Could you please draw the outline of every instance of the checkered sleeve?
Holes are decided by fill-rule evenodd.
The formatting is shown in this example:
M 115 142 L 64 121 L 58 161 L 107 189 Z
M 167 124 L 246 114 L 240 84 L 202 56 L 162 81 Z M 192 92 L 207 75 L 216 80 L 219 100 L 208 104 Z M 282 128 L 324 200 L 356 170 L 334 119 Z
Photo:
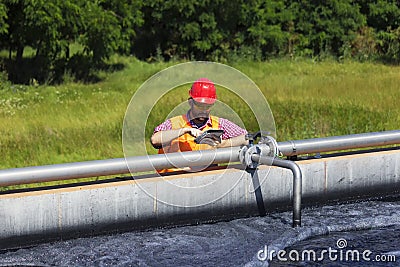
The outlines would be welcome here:
M 158 131 L 172 130 L 172 125 L 170 120 L 169 119 L 167 120 L 161 124 L 156 127 L 155 128 L 153 133 L 160 132 Z
M 247 134 L 247 131 L 234 123 L 228 120 L 223 118 L 219 118 L 219 128 L 223 130 L 224 130 L 224 135 L 223 133 L 222 138 L 223 140 L 238 136 L 245 134 Z

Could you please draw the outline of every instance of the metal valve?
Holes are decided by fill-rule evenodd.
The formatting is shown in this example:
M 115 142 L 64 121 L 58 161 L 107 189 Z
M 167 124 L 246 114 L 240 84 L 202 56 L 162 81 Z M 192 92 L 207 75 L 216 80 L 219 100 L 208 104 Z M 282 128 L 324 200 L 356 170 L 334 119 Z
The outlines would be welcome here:
M 258 167 L 259 163 L 252 160 L 252 155 L 256 154 L 261 156 L 265 156 L 274 157 L 279 154 L 277 142 L 273 137 L 261 134 L 263 132 L 258 132 L 254 134 L 250 133 L 246 135 L 246 139 L 249 140 L 249 144 L 241 149 L 239 154 L 239 158 L 242 164 L 246 166 L 246 168 L 255 169 Z M 259 143 L 254 145 L 254 141 L 259 137 L 260 139 Z

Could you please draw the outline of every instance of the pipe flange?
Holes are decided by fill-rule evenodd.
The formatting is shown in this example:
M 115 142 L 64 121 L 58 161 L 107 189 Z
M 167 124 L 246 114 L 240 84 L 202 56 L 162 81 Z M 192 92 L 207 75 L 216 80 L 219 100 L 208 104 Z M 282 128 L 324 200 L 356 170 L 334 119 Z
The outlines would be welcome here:
M 261 152 L 262 150 L 261 156 L 277 157 L 279 154 L 278 144 L 276 140 L 271 136 L 263 136 L 260 141 L 259 144 L 260 145 L 268 146 L 269 149 L 262 149 Z

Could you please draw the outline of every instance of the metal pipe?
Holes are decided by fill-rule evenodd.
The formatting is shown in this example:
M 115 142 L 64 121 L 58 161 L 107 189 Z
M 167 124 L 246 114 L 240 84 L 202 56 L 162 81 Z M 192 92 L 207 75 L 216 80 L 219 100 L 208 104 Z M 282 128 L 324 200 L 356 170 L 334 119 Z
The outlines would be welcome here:
M 277 166 L 289 169 L 292 171 L 293 175 L 293 219 L 292 226 L 297 227 L 301 226 L 301 209 L 302 187 L 302 175 L 300 167 L 296 163 L 292 161 L 287 160 L 283 160 L 279 158 L 276 158 L 261 156 L 257 154 L 253 154 L 251 159 L 262 164 Z
M 216 150 L 208 150 L 144 156 L 91 161 L 50 165 L 0 170 L 0 186 L 14 185 L 28 183 L 52 181 L 90 177 L 121 174 L 132 172 L 141 172 L 174 167 L 200 166 L 210 164 L 233 162 L 239 161 L 239 155 L 240 147 L 234 147 L 232 148 L 224 148 Z M 400 130 L 391 131 L 359 134 L 292 141 L 278 142 L 278 149 L 283 155 L 288 156 L 302 154 L 340 150 L 355 148 L 360 148 L 396 144 L 400 144 Z
M 121 174 L 150 171 L 175 167 L 180 168 L 190 166 L 199 166 L 222 163 L 235 162 L 239 161 L 239 155 L 240 147 L 230 147 L 216 150 L 209 150 L 162 154 L 143 156 L 102 160 L 40 166 L 0 170 L 0 186 L 14 185 L 38 182 L 42 182 L 91 177 Z
M 291 156 L 303 154 L 344 150 L 350 149 L 372 147 L 396 144 L 400 144 L 400 130 L 394 130 L 392 131 L 376 132 L 330 137 L 320 138 L 301 140 L 278 142 L 278 148 L 281 153 L 286 156 Z

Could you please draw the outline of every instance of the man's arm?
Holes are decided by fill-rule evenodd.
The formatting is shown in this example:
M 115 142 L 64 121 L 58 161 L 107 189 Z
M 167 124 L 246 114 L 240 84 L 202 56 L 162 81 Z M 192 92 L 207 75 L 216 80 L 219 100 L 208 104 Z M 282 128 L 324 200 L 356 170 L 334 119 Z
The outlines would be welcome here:
M 188 133 L 195 137 L 199 136 L 202 132 L 198 129 L 192 128 L 180 128 L 182 129 L 178 129 L 159 131 L 154 133 L 151 138 L 151 142 L 154 148 L 155 147 L 161 147 L 164 145 L 168 145 L 175 139 L 187 133 Z
M 238 136 L 223 140 L 222 141 L 221 143 L 217 145 L 218 148 L 227 147 L 233 147 L 237 146 L 246 145 L 248 144 L 248 140 L 246 140 L 245 136 L 247 135 L 243 134 Z
M 247 131 L 236 124 L 228 120 L 223 118 L 219 118 L 219 121 L 220 129 L 224 130 L 224 134 L 222 136 L 222 140 L 221 144 L 217 145 L 217 147 L 223 147 L 247 145 L 248 141 L 245 137 L 247 133 Z

